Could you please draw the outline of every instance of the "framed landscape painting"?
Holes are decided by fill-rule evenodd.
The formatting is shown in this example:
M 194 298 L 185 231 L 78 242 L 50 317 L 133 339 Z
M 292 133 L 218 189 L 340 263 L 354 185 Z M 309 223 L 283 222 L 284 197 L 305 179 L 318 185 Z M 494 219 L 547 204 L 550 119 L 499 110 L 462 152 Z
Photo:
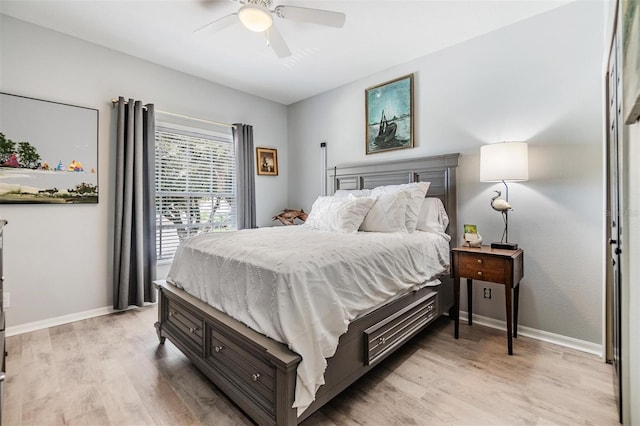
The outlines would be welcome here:
M 98 110 L 4 93 L 0 93 L 0 203 L 47 204 L 63 204 L 98 203 L 98 153 Z
M 414 148 L 414 136 L 413 73 L 369 88 L 365 89 L 366 131 L 366 154 L 376 153 L 393 150 L 408 148 Z

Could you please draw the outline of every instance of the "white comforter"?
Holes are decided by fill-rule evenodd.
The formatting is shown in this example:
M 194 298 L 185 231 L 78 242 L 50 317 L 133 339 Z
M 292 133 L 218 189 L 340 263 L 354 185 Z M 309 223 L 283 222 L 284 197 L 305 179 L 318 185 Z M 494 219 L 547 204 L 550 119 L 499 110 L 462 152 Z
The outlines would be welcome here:
M 340 336 L 346 332 L 350 321 L 359 315 L 412 288 L 428 282 L 449 269 L 449 242 L 435 233 L 422 232 L 389 234 L 368 232 L 348 234 L 313 230 L 303 226 L 273 227 L 224 233 L 210 233 L 197 236 L 180 244 L 166 280 L 214 307 L 226 313 L 266 336 L 286 344 L 303 358 L 297 369 L 297 381 L 294 407 L 301 413 L 313 402 L 317 389 L 323 384 L 326 359 L 335 353 Z

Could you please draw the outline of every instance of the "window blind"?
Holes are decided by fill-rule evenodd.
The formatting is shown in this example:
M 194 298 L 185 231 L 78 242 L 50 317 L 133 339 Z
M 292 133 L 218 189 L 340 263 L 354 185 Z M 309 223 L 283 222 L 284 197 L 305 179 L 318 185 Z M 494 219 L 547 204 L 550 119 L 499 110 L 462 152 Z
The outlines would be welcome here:
M 156 126 L 156 163 L 155 167 L 156 203 L 156 247 L 158 261 L 172 259 L 178 244 L 185 239 L 201 233 L 227 231 L 236 229 L 235 152 L 231 134 L 196 130 L 186 130 L 182 127 Z

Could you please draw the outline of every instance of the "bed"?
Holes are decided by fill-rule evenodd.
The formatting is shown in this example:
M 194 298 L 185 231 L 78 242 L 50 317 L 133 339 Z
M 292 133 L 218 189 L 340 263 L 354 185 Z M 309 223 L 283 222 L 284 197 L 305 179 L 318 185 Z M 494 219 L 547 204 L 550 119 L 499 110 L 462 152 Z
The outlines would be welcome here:
M 288 314 L 274 322 L 280 326 L 259 328 L 274 311 L 256 314 L 253 324 L 250 315 L 232 317 L 224 313 L 226 306 L 213 307 L 217 292 L 208 294 L 199 284 L 185 285 L 190 281 L 198 281 L 198 277 L 214 275 L 211 271 L 197 263 L 185 268 L 191 272 L 173 280 L 179 283 L 179 287 L 163 281 L 155 282 L 159 292 L 157 332 L 161 343 L 168 338 L 219 388 L 258 424 L 298 424 L 453 306 L 452 283 L 446 268 L 438 269 L 438 276 L 431 276 L 419 267 L 420 262 L 412 261 L 416 267 L 415 278 L 407 279 L 407 288 L 394 297 L 383 297 L 384 303 L 375 305 L 374 309 L 346 313 L 345 333 L 335 338 L 337 347 L 330 349 L 320 388 L 312 387 L 315 398 L 301 405 L 301 391 L 307 386 L 296 385 L 313 359 L 305 349 L 281 338 L 279 331 L 287 335 L 288 328 L 305 319 Z M 426 196 L 440 199 L 447 211 L 449 220 L 448 234 L 455 243 L 457 237 L 455 176 L 458 154 L 389 162 L 344 165 L 330 169 L 329 176 L 334 191 L 359 190 L 415 182 L 431 182 Z M 315 276 L 311 267 L 296 275 L 311 281 L 332 280 L 333 275 L 326 273 Z M 275 242 L 289 230 L 263 229 L 255 233 Z M 378 236 L 358 232 L 361 246 L 375 246 Z M 305 233 L 304 240 L 313 240 L 312 232 L 301 228 L 296 232 Z M 393 250 L 401 250 L 389 239 L 380 242 Z M 215 278 L 221 282 L 236 280 L 225 273 Z M 423 244 L 415 234 L 405 234 L 405 242 L 413 239 Z M 338 246 L 348 246 L 352 240 L 340 237 Z M 258 276 L 269 270 L 253 267 L 252 271 Z M 310 341 L 320 341 L 325 333 L 320 331 Z M 425 282 L 421 285 L 409 285 L 411 280 Z M 268 252 L 264 251 L 259 255 L 268 261 Z M 248 299 L 254 294 L 241 290 Z M 306 296 L 294 293 L 297 301 Z M 308 306 L 301 310 L 313 309 L 313 305 Z M 253 307 L 245 312 L 257 312 Z M 269 299 L 262 294 L 260 300 Z M 209 244 L 203 239 L 200 245 Z

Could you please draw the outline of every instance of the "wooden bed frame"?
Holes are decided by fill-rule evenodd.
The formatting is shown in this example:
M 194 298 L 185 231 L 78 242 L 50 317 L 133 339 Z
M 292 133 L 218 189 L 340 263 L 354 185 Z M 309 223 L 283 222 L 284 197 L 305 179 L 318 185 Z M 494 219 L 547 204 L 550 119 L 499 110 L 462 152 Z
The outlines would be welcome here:
M 282 344 L 272 340 L 183 291 L 163 281 L 154 283 L 159 290 L 158 321 L 155 325 L 161 344 L 168 338 L 221 390 L 258 424 L 295 425 L 305 419 L 453 306 L 453 288 L 450 276 L 443 276 L 441 286 L 427 287 L 403 296 L 359 318 L 350 324 L 347 333 L 341 336 L 336 354 L 328 360 L 324 384 L 317 392 L 315 401 L 298 418 L 296 409 L 291 408 L 294 400 L 297 366 L 302 358 Z M 442 199 L 450 219 L 448 231 L 453 245 L 457 242 L 456 201 L 456 170 L 459 154 L 446 155 L 380 163 L 367 163 L 338 166 L 329 170 L 329 177 L 333 184 L 333 190 L 373 188 L 377 186 L 422 181 L 432 182 L 427 195 Z

